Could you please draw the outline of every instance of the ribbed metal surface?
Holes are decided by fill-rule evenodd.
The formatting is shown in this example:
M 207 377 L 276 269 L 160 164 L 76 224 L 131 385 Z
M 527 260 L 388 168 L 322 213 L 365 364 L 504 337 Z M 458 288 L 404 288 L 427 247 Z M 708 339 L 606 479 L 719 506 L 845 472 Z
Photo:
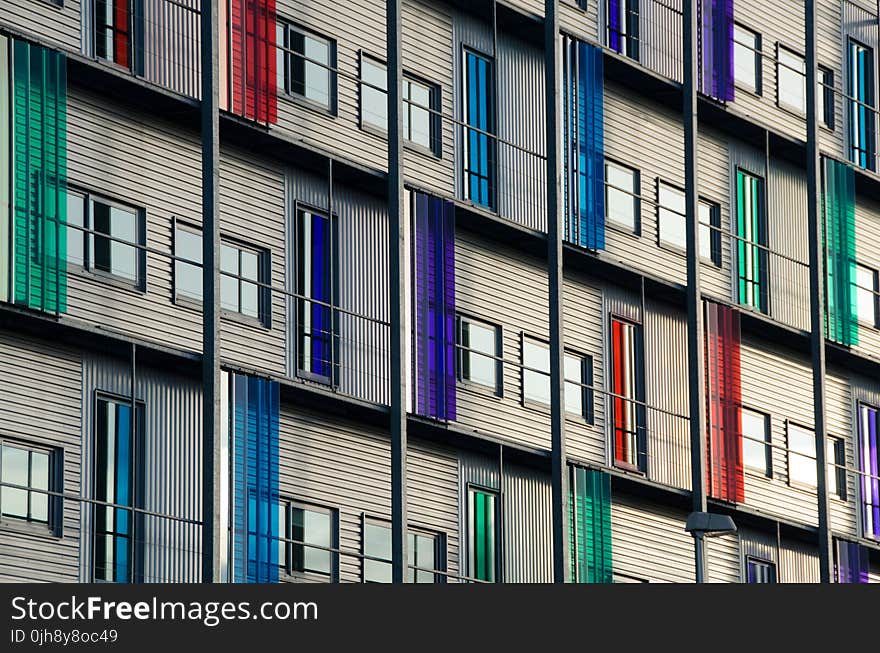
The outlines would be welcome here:
M 880 393 L 861 390 L 876 385 L 863 377 L 829 366 L 826 376 L 826 427 L 828 437 L 843 438 L 845 449 L 845 464 L 850 469 L 858 469 L 858 456 L 856 406 L 858 398 L 877 406 Z M 832 494 L 829 503 L 829 517 L 832 532 L 855 537 L 859 534 L 858 479 L 855 473 L 846 472 L 846 497 L 845 501 Z
M 783 540 L 779 553 L 780 558 L 778 568 L 780 582 L 791 583 L 820 583 L 819 570 L 819 560 L 817 551 L 814 545 L 792 540 Z
M 706 540 L 707 545 L 706 550 L 707 576 L 708 581 L 712 583 L 739 583 L 741 578 L 740 545 L 738 536 L 734 534 L 710 538 Z
M 199 526 L 163 518 L 167 516 L 193 520 L 201 520 L 201 394 L 198 384 L 189 379 L 139 366 L 136 372 L 136 396 L 144 405 L 144 493 L 142 507 L 163 517 L 144 516 L 144 530 L 137 536 L 144 556 L 144 579 L 148 582 L 199 582 L 201 575 L 201 530 Z M 87 355 L 82 362 L 82 448 L 81 453 L 82 495 L 94 497 L 95 413 L 96 393 L 106 393 L 126 402 L 131 390 L 131 376 L 128 361 L 97 355 Z M 91 536 L 81 540 L 80 577 L 82 581 L 91 581 L 92 547 Z M 81 528 L 83 533 L 92 533 L 92 510 L 83 510 Z
M 79 354 L 73 351 L 0 330 L 0 437 L 18 440 L 23 444 L 35 444 L 56 448 L 63 457 L 63 492 L 78 496 L 81 482 L 79 455 L 81 422 L 79 407 L 81 370 Z M 81 506 L 79 501 L 65 500 L 63 504 L 62 539 L 18 533 L 10 530 L 0 530 L 0 582 L 75 582 L 78 578 L 80 523 Z
M 144 0 L 144 42 L 142 46 L 144 65 L 143 74 L 146 80 L 173 91 L 195 98 L 200 97 L 200 12 L 201 0 Z

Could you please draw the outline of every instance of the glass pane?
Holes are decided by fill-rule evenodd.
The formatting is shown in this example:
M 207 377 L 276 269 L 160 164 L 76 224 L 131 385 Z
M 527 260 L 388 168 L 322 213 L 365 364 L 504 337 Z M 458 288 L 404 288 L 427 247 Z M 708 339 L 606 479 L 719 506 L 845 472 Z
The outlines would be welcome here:
M 331 518 L 329 513 L 321 511 L 305 510 L 304 515 L 305 536 L 304 540 L 308 543 L 324 547 L 323 549 L 310 547 L 305 547 L 304 558 L 306 570 L 312 571 L 328 575 L 331 573 L 331 552 L 326 549 L 332 546 L 331 527 Z
M 390 583 L 392 579 L 391 558 L 391 531 L 389 527 L 373 523 L 366 522 L 364 528 L 364 554 L 370 556 L 381 558 L 389 561 L 388 563 L 372 560 L 364 560 L 364 582 L 377 582 Z
M 804 59 L 780 47 L 778 51 L 778 83 L 779 101 L 781 105 L 799 112 L 805 112 L 805 64 Z
M 95 235 L 91 241 L 93 245 L 91 255 L 93 267 L 133 282 L 137 281 L 138 261 L 138 250 L 127 243 L 137 244 L 138 217 L 136 211 L 110 205 L 94 199 L 92 206 L 93 230 L 111 236 L 112 240 Z
M 278 535 L 283 538 L 289 538 L 287 520 L 287 504 L 278 504 Z M 288 543 L 283 540 L 279 540 L 278 545 L 278 558 L 279 566 L 286 569 L 287 565 L 287 555 Z
M 582 358 L 567 354 L 564 357 L 564 378 L 568 381 L 572 381 L 576 383 L 565 383 L 565 408 L 566 412 L 579 415 L 583 415 L 583 395 L 584 391 L 581 385 L 583 375 Z
M 383 91 L 387 86 L 387 78 L 386 69 L 384 65 L 364 57 L 361 62 L 361 76 L 363 81 L 373 86 L 362 84 L 361 89 L 362 111 L 361 118 L 364 123 L 383 129 L 387 129 L 387 93 Z
M 470 351 L 464 351 L 464 355 L 467 359 L 466 372 L 462 377 L 468 380 L 494 389 L 497 388 L 497 364 L 494 358 L 489 358 L 480 354 L 484 353 L 494 357 L 496 352 L 496 329 L 462 319 L 462 328 L 465 332 L 462 345 L 469 347 Z
M 309 36 L 304 38 L 305 56 L 312 61 L 305 62 L 304 96 L 325 106 L 330 107 L 330 79 L 331 73 L 328 67 L 330 63 L 330 49 L 329 42 Z
M 67 224 L 73 226 L 67 229 L 67 257 L 69 262 L 80 266 L 84 265 L 84 231 L 75 227 L 84 227 L 85 198 L 80 194 L 72 191 L 68 191 L 67 202 Z
M 875 271 L 861 266 L 857 266 L 856 271 L 856 287 L 858 318 L 861 322 L 872 325 L 876 325 L 876 315 L 877 297 L 874 293 L 875 285 Z
M 606 194 L 607 212 L 608 220 L 618 223 L 634 231 L 636 226 L 635 213 L 634 209 L 635 203 L 634 193 L 635 177 L 633 172 L 612 164 L 606 164 L 606 181 L 608 185 Z
M 713 216 L 713 206 L 704 202 L 700 202 L 699 207 L 699 250 L 701 258 L 712 261 L 712 251 L 713 231 L 711 227 Z
M 175 251 L 177 256 L 199 264 L 195 265 L 177 260 L 175 264 L 175 287 L 177 294 L 201 301 L 202 295 L 202 270 L 200 266 L 202 259 L 202 235 L 178 228 L 175 233 Z
M 0 476 L 5 483 L 23 486 L 28 486 L 28 451 L 7 444 L 2 446 L 2 469 L 0 469 Z M 4 515 L 27 519 L 28 515 L 27 498 L 28 492 L 22 489 L 3 487 L 0 496 L 2 500 L 2 514 Z
M 417 534 L 409 533 L 411 551 L 409 555 L 412 564 L 419 568 L 410 578 L 414 578 L 414 582 L 421 583 L 436 583 L 435 574 L 424 570 L 436 569 L 436 544 L 435 537 L 424 534 Z
M 826 476 L 827 492 L 831 495 L 840 496 L 842 490 L 838 485 L 838 469 L 837 465 L 843 465 L 843 461 L 838 459 L 838 440 L 829 437 L 826 441 L 826 466 L 827 464 Z
M 661 241 L 682 249 L 686 248 L 685 227 L 685 199 L 684 194 L 677 190 L 664 185 L 659 185 L 659 232 Z
M 765 474 L 768 472 L 768 466 L 766 440 L 767 436 L 766 427 L 766 420 L 765 415 L 743 409 L 742 413 L 743 435 L 743 461 L 745 466 Z
M 789 463 L 789 481 L 807 484 L 812 486 L 816 485 L 815 439 L 813 432 L 790 424 L 788 429 Z
M 735 81 L 742 86 L 753 91 L 757 91 L 756 66 L 756 51 L 757 40 L 756 35 L 736 25 L 734 31 L 734 53 Z
M 405 134 L 409 140 L 426 148 L 432 148 L 431 135 L 431 113 L 424 107 L 431 107 L 431 90 L 426 86 L 414 81 L 408 81 L 407 86 L 409 90 L 409 100 L 413 103 L 409 105 L 409 111 L 405 111 L 404 115 L 409 118 Z
M 48 453 L 35 451 L 31 453 L 31 478 L 30 487 L 40 490 L 49 490 L 49 467 L 50 457 Z M 30 500 L 31 502 L 31 519 L 35 521 L 48 522 L 48 517 L 49 495 L 41 492 L 31 492 Z
M 550 405 L 549 352 L 547 346 L 533 341 L 523 340 L 523 365 L 531 369 L 523 369 L 523 392 L 525 400 L 538 402 Z
M 239 285 L 239 280 L 235 277 L 221 274 L 221 308 L 232 311 L 239 312 L 239 299 L 238 295 Z M 221 272 L 226 272 L 235 275 L 239 275 L 239 250 L 225 244 L 221 244 L 221 249 L 220 266 Z

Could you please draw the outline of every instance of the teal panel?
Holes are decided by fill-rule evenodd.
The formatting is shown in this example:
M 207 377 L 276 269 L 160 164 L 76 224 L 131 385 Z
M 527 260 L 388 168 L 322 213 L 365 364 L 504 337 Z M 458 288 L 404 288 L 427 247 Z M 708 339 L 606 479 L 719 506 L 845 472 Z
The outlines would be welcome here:
M 822 200 L 824 227 L 824 238 L 826 289 L 825 334 L 828 339 L 847 346 L 857 345 L 859 341 L 858 313 L 856 284 L 856 264 L 854 186 L 854 172 L 851 166 L 826 158 L 823 165 L 824 178 Z
M 11 149 L 10 144 L 11 124 L 10 101 L 10 64 L 9 53 L 10 41 L 7 37 L 0 35 L 0 302 L 9 301 L 10 240 L 11 164 Z
M 571 577 L 574 582 L 585 583 L 612 583 L 613 577 L 611 523 L 611 500 L 610 477 L 607 473 L 579 468 L 573 468 L 570 498 L 570 534 L 572 557 Z

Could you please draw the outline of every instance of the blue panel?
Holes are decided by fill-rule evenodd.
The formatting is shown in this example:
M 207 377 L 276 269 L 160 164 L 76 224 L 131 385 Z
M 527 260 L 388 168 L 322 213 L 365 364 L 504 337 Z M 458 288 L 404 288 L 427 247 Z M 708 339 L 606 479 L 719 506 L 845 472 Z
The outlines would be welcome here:
M 493 113 L 494 109 L 492 88 L 493 82 L 491 61 L 472 52 L 466 51 L 465 56 L 466 86 L 467 95 L 465 123 L 475 130 L 466 129 L 467 149 L 467 156 L 464 162 L 465 168 L 464 189 L 468 199 L 487 208 L 494 209 L 494 158 L 495 144 L 493 139 L 484 132 L 491 132 L 494 125 Z

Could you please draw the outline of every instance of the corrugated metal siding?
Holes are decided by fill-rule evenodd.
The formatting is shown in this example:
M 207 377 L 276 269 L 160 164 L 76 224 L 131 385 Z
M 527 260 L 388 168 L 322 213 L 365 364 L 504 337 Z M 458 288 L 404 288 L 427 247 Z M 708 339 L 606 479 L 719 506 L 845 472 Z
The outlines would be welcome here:
M 649 478 L 672 486 L 687 489 L 691 488 L 689 421 L 653 408 L 684 416 L 689 415 L 688 394 L 688 376 L 687 331 L 685 318 L 680 309 L 653 301 L 646 303 L 645 342 L 645 400 L 649 407 L 646 417 L 648 450 L 647 472 Z
M 194 520 L 201 520 L 201 453 L 201 393 L 199 384 L 190 379 L 138 365 L 135 395 L 143 403 L 145 412 L 143 465 L 145 486 L 144 509 L 166 516 Z M 146 582 L 199 582 L 201 575 L 201 526 L 145 515 L 143 541 Z M 117 395 L 124 401 L 131 395 L 131 376 L 128 361 L 88 353 L 83 359 L 81 408 L 82 412 L 82 495 L 94 497 L 95 392 Z M 80 580 L 91 581 L 92 544 L 90 536 L 81 541 Z M 81 526 L 83 533 L 92 533 L 92 513 L 83 510 Z
M 79 495 L 81 478 L 79 453 L 81 432 L 80 405 L 81 362 L 77 352 L 8 332 L 0 330 L 0 437 L 18 439 L 25 443 L 49 445 L 60 450 L 63 457 L 63 484 L 60 490 L 71 495 Z M 78 501 L 64 500 L 63 505 L 62 537 L 39 536 L 0 529 L 0 582 L 76 581 L 78 577 L 80 523 L 81 506 Z
M 596 282 L 582 275 L 569 273 L 564 282 L 563 304 L 566 347 L 580 354 L 586 354 L 592 357 L 593 385 L 599 389 L 604 388 L 604 359 L 602 289 Z M 606 462 L 605 445 L 606 441 L 604 424 L 605 414 L 605 402 L 603 393 L 593 392 L 594 418 L 593 425 L 589 425 L 581 418 L 569 416 L 566 421 L 566 447 L 569 455 L 586 462 L 601 464 Z
M 64 3 L 63 7 L 59 7 L 49 2 L 22 2 L 18 0 L 0 0 L 0 24 L 26 34 L 30 34 L 68 51 L 76 52 L 80 51 L 80 18 L 81 0 L 70 0 Z
M 469 232 L 458 230 L 456 236 L 456 307 L 459 312 L 502 327 L 503 359 L 517 363 L 521 361 L 521 333 L 546 339 L 548 334 L 547 278 L 541 262 L 497 243 L 491 243 Z M 534 447 L 549 448 L 549 409 L 531 404 L 527 407 L 522 405 L 521 368 L 516 364 L 504 364 L 503 398 L 460 384 L 457 396 L 457 423 L 463 427 Z
M 614 494 L 612 502 L 612 550 L 614 572 L 652 582 L 694 582 L 693 539 L 684 529 L 686 515 L 670 508 L 625 495 Z
M 338 307 L 356 314 L 339 313 L 340 392 L 375 403 L 387 404 L 390 400 L 389 364 L 390 348 L 390 328 L 376 321 L 387 322 L 389 318 L 388 277 L 388 218 L 385 203 L 376 198 L 339 185 L 333 185 L 333 210 L 338 222 Z M 296 201 L 319 210 L 328 210 L 328 180 L 302 170 L 291 170 L 287 180 L 287 240 L 291 243 L 287 262 L 288 270 L 295 270 L 292 226 Z M 288 339 L 288 376 L 295 376 L 294 342 Z M 291 326 L 295 323 L 294 302 L 290 301 L 286 313 Z M 295 292 L 295 274 L 287 275 L 287 291 Z
M 780 448 L 772 448 L 772 467 L 773 477 L 769 479 L 746 470 L 744 475 L 746 504 L 772 514 L 812 525 L 817 523 L 816 493 L 808 489 L 788 485 L 788 456 L 784 448 L 787 443 L 786 420 L 808 428 L 813 424 L 812 379 L 809 363 L 792 354 L 773 347 L 768 343 L 743 334 L 741 353 L 742 375 L 742 406 L 771 415 L 771 441 Z
M 197 98 L 201 97 L 200 78 L 200 14 L 201 0 L 144 0 L 145 41 L 143 45 L 144 68 L 143 75 L 146 80 L 184 95 Z M 224 29 L 221 25 L 220 30 L 222 39 Z
M 816 583 L 820 582 L 818 551 L 814 545 L 796 541 L 783 540 L 780 551 L 779 578 L 781 582 L 790 583 Z
M 863 393 L 851 386 L 856 383 L 861 386 L 867 382 L 864 378 L 851 379 L 849 373 L 829 367 L 826 376 L 826 427 L 828 436 L 842 438 L 845 445 L 845 464 L 850 469 L 858 469 L 857 452 L 857 422 L 854 418 L 856 414 L 856 397 Z M 859 511 L 858 494 L 859 483 L 855 474 L 846 472 L 846 500 L 840 500 L 834 496 L 830 497 L 829 505 L 831 530 L 835 533 L 844 534 L 854 538 L 859 532 Z M 863 397 L 868 400 L 870 393 Z

